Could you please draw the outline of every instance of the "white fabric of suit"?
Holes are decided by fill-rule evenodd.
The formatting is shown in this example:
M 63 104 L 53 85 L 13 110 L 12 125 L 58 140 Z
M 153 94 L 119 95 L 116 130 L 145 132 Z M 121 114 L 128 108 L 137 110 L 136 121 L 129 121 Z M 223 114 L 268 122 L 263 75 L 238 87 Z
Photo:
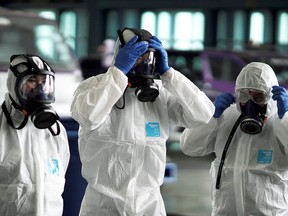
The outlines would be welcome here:
M 84 216 L 112 216 L 116 215 L 127 216 L 141 216 L 145 215 L 154 216 L 166 215 L 164 204 L 160 192 L 160 187 L 163 183 L 166 161 L 166 141 L 169 136 L 169 124 L 174 124 L 186 127 L 196 126 L 200 123 L 208 122 L 213 113 L 214 107 L 210 99 L 183 75 L 171 68 L 161 76 L 161 80 L 156 80 L 160 94 L 154 102 L 140 102 L 135 95 L 135 88 L 127 88 L 128 80 L 127 76 L 115 66 L 111 66 L 105 74 L 101 74 L 83 81 L 76 90 L 71 108 L 71 115 L 80 123 L 79 136 L 79 150 L 82 163 L 82 173 L 88 184 L 82 203 L 80 215 Z M 116 108 L 123 106 L 125 99 L 125 107 L 121 109 Z
M 234 135 L 227 152 L 223 168 L 219 190 L 215 186 L 220 162 L 224 147 L 228 138 L 230 132 L 237 119 L 240 115 L 240 108 L 239 103 L 233 104 L 224 111 L 220 118 L 213 118 L 206 124 L 187 129 L 182 133 L 180 142 L 181 148 L 185 154 L 192 156 L 202 156 L 214 152 L 216 157 L 211 166 L 212 188 L 212 198 L 213 216 L 244 216 L 248 215 L 283 216 L 288 215 L 288 124 L 288 117 L 287 112 L 281 120 L 277 113 L 277 102 L 270 98 L 267 105 L 267 119 L 260 134 L 254 135 L 250 135 L 245 133 L 238 127 Z M 252 88 L 265 91 L 271 91 L 271 87 L 278 84 L 276 76 L 271 67 L 266 64 L 258 62 L 253 62 L 244 67 L 238 76 L 236 82 L 236 89 L 248 88 Z
M 31 121 L 30 116 L 27 123 L 23 129 L 17 130 L 13 128 L 7 123 L 7 119 L 0 106 L 0 200 L 0 216 L 9 216 L 61 216 L 63 211 L 63 204 L 62 193 L 64 189 L 65 179 L 65 174 L 70 157 L 69 148 L 66 131 L 62 124 L 59 122 L 61 131 L 58 136 L 53 136 L 48 129 L 37 129 Z M 17 127 L 23 121 L 23 113 L 11 106 L 11 101 L 9 97 L 9 93 L 15 101 L 19 104 L 14 90 L 16 78 L 12 72 L 8 69 L 8 77 L 7 82 L 8 92 L 5 96 L 5 102 L 13 122 Z M 18 58 L 10 64 L 17 64 L 25 61 L 25 58 Z M 35 61 L 41 69 L 41 60 L 36 58 Z

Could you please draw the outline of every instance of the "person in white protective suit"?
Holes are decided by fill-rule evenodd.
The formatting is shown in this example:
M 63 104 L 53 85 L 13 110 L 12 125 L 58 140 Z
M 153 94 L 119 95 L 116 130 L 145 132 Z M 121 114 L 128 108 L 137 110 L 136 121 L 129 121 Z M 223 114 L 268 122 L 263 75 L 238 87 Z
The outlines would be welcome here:
M 115 44 L 115 40 L 107 38 L 98 46 L 97 51 L 99 53 L 101 61 L 101 65 L 105 70 L 111 65 L 113 58 Z
M 212 163 L 210 172 L 212 177 L 212 215 L 223 216 L 242 216 L 247 215 L 284 216 L 288 215 L 288 115 L 286 114 L 288 110 L 288 95 L 284 87 L 278 86 L 278 82 L 275 74 L 273 70 L 269 65 L 259 62 L 253 62 L 246 65 L 241 71 L 236 80 L 236 98 L 233 94 L 224 93 L 218 96 L 215 101 L 215 110 L 214 117 L 206 124 L 187 129 L 182 133 L 180 141 L 180 146 L 185 154 L 193 156 L 200 156 L 209 154 L 214 152 L 217 156 Z
M 190 127 L 207 122 L 213 115 L 214 107 L 209 98 L 184 76 L 179 72 L 168 66 L 168 56 L 159 39 L 143 29 L 124 28 L 118 31 L 119 37 L 116 43 L 114 61 L 106 73 L 91 77 L 81 83 L 75 92 L 71 108 L 72 117 L 80 123 L 79 134 L 79 151 L 82 164 L 82 174 L 88 183 L 81 206 L 80 215 L 84 216 L 114 216 L 118 215 L 125 216 L 141 216 L 145 215 L 154 216 L 166 215 L 164 204 L 160 191 L 160 187 L 163 182 L 166 162 L 166 141 L 169 136 L 169 123 L 186 127 Z M 161 79 L 155 79 L 159 75 Z
M 61 196 L 64 189 L 65 178 L 64 178 L 70 156 L 66 131 L 63 126 L 58 120 L 59 118 L 56 112 L 50 105 L 54 100 L 54 71 L 47 63 L 38 56 L 34 55 L 19 54 L 11 56 L 10 65 L 8 72 L 7 85 L 8 91 L 5 96 L 5 99 L 0 108 L 0 207 L 0 216 L 61 216 L 63 209 L 63 200 Z

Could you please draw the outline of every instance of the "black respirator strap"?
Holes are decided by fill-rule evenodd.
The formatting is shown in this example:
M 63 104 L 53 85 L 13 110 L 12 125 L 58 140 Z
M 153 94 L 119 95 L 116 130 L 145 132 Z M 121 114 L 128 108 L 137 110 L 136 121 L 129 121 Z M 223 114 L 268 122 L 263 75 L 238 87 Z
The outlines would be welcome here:
M 135 34 L 135 37 L 137 34 L 138 38 L 137 42 L 141 41 L 145 41 L 149 39 L 149 38 L 152 37 L 152 36 L 149 32 L 150 36 L 149 34 L 150 37 L 148 38 L 147 38 L 148 36 L 140 30 L 140 31 L 137 29 L 129 28 L 125 27 L 125 28 L 117 30 L 117 33 L 122 46 L 124 46 L 126 43 L 123 36 L 123 32 L 127 29 L 131 31 Z
M 27 60 L 27 62 L 21 62 L 15 65 L 12 65 L 10 64 L 9 68 L 17 78 L 20 73 L 22 77 L 23 76 L 27 74 L 42 74 L 44 71 L 45 73 L 46 74 L 53 75 L 53 77 L 55 73 L 53 69 L 49 67 L 48 63 L 39 56 L 36 57 L 40 58 L 43 63 L 44 67 L 44 69 L 39 69 L 37 64 L 34 62 L 32 58 L 34 56 L 31 54 L 21 54 L 19 55 L 15 55 L 11 56 L 10 62 L 12 62 L 14 58 L 18 57 L 19 56 L 24 56 Z M 26 71 L 20 72 L 16 68 L 20 65 L 24 65 L 27 67 Z
M 230 132 L 229 136 L 227 140 L 222 153 L 221 160 L 218 170 L 217 178 L 216 183 L 216 189 L 219 189 L 220 187 L 220 183 L 222 172 L 222 171 L 224 164 L 227 152 L 231 142 L 236 130 L 240 123 L 242 119 L 242 113 L 238 118 L 233 127 L 231 131 Z
M 122 46 L 124 46 L 126 43 L 123 37 L 123 31 L 126 29 L 120 30 L 119 28 L 118 32 L 117 30 L 118 36 Z
M 28 63 L 28 62 L 22 62 L 24 63 L 20 63 L 13 66 L 10 64 L 9 68 L 15 76 L 16 77 L 17 77 L 21 74 L 23 76 L 24 76 L 29 73 L 30 69 L 31 71 L 30 66 Z M 24 65 L 28 68 L 27 70 L 20 73 L 21 72 L 17 71 L 17 67 L 20 65 Z
M 118 107 L 116 102 L 116 105 L 115 103 L 116 108 L 120 109 L 124 109 L 125 107 L 125 94 L 127 90 L 128 86 L 125 88 L 122 98 L 123 96 L 123 103 L 122 107 Z
M 4 101 L 1 106 L 5 116 L 9 125 L 15 129 L 19 130 L 23 128 L 27 123 L 28 119 L 28 116 L 26 115 L 24 115 L 24 119 L 20 125 L 20 126 L 16 128 L 13 123 L 11 118 L 9 112 L 5 103 L 5 101 Z
M 22 56 L 24 56 L 27 60 L 27 62 L 21 62 L 17 64 L 12 66 L 11 64 L 10 64 L 9 68 L 17 78 L 20 73 L 23 76 L 28 73 L 30 73 L 36 69 L 34 68 L 38 68 L 38 67 L 32 59 L 31 60 L 32 55 L 26 54 L 18 54 L 20 55 L 15 55 L 11 56 L 10 61 L 11 62 L 17 57 Z M 17 69 L 17 67 L 20 65 L 25 65 L 27 67 L 26 71 L 20 72 Z
M 59 122 L 58 121 L 54 122 L 56 123 L 56 128 L 57 126 L 56 132 L 51 128 L 53 127 L 49 127 L 48 129 L 53 136 L 56 136 L 60 134 L 60 129 Z

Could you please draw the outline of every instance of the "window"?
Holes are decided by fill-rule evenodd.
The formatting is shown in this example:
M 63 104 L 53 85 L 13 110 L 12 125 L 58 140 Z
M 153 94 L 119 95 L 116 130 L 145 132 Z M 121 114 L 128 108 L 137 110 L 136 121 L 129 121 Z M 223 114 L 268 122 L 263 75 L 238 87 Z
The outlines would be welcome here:
M 112 10 L 107 14 L 107 21 L 106 38 L 107 38 L 115 36 L 116 32 L 117 31 L 119 27 L 118 28 L 119 23 L 118 25 L 119 16 L 117 12 L 118 11 Z
M 190 50 L 203 49 L 204 27 L 204 17 L 202 13 L 180 12 L 178 12 L 175 17 L 175 35 L 174 37 L 175 41 L 174 48 L 176 49 L 187 50 L 192 49 Z
M 60 29 L 64 37 L 66 42 L 69 46 L 75 50 L 76 42 L 76 15 L 74 12 L 68 11 L 67 12 L 63 12 L 60 17 Z
M 263 44 L 264 40 L 264 16 L 262 13 L 258 12 L 254 12 L 251 14 L 250 21 L 250 31 L 249 40 L 252 46 L 253 45 L 258 45 Z
M 223 49 L 227 49 L 225 48 L 236 50 L 243 50 L 244 46 L 245 36 L 245 29 L 246 31 L 245 21 L 246 17 L 244 12 L 239 10 L 240 11 L 232 11 L 222 10 L 218 12 L 217 21 L 217 47 Z
M 162 42 L 163 46 L 166 48 L 171 48 L 171 44 L 169 42 L 171 34 L 171 24 L 172 20 L 171 15 L 167 12 L 160 12 L 158 18 L 158 25 L 157 23 L 158 28 L 157 35 Z
M 133 27 L 138 26 L 138 23 L 139 19 L 138 21 L 139 14 L 138 16 L 138 11 L 133 9 L 126 9 L 128 10 L 124 10 L 122 16 L 123 16 L 123 20 L 124 26 L 126 26 Z
M 241 11 L 236 11 L 234 14 L 233 32 L 233 50 L 243 50 L 244 44 L 245 38 L 244 40 L 245 26 L 245 17 L 243 12 Z
M 227 44 L 227 33 L 228 19 L 227 12 L 225 11 L 221 11 L 218 13 L 217 22 L 217 47 L 220 48 L 226 48 Z
M 48 19 L 56 20 L 56 15 L 54 11 L 40 11 L 39 14 L 41 16 Z
M 236 79 L 243 66 L 244 65 L 240 65 L 238 61 L 237 61 L 233 58 L 223 56 L 211 55 L 209 57 L 210 67 L 211 65 L 211 70 L 215 79 L 218 79 L 224 81 L 228 81 L 235 82 Z
M 156 15 L 152 12 L 147 12 L 143 14 L 141 18 L 141 28 L 145 29 L 151 33 L 151 34 L 155 34 L 156 28 Z
M 141 28 L 146 29 L 157 36 L 162 42 L 164 47 L 168 49 L 185 50 L 198 50 L 204 48 L 204 37 L 205 17 L 202 12 L 185 11 L 175 12 L 163 11 L 158 13 L 149 11 L 142 13 L 141 20 Z
M 277 41 L 279 44 L 288 45 L 288 12 L 280 12 L 279 17 L 278 34 L 278 41 Z

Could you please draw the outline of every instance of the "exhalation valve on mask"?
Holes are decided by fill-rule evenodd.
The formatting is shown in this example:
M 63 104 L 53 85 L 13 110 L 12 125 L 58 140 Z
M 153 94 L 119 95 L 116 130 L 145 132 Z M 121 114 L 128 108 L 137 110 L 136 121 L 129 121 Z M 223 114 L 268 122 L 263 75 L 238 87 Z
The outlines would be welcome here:
M 240 125 L 241 130 L 246 133 L 251 135 L 255 135 L 261 133 L 264 123 L 266 116 L 266 111 L 267 105 L 266 105 L 262 107 L 251 100 L 248 100 L 246 104 L 245 105 L 241 107 L 242 111 L 243 118 L 242 119 Z
M 263 120 L 257 117 L 252 117 L 246 116 L 248 117 L 244 117 L 240 125 L 241 130 L 246 133 L 249 134 L 253 135 L 258 134 L 262 131 L 263 123 L 264 125 Z

